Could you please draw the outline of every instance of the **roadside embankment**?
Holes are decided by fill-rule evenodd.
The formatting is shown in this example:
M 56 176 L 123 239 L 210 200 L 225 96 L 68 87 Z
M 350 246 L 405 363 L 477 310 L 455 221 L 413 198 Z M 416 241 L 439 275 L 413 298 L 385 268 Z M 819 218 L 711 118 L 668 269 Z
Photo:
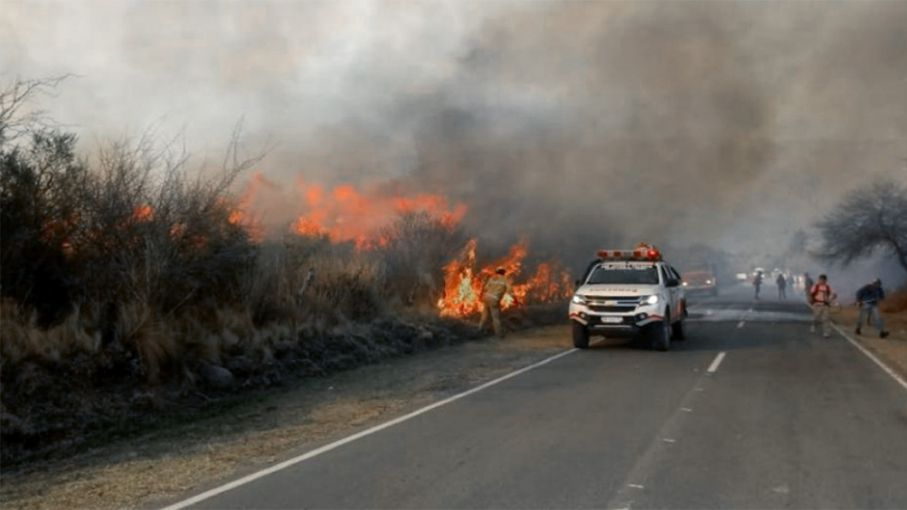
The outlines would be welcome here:
M 130 508 L 162 505 L 193 489 L 251 471 L 414 410 L 570 348 L 567 330 L 560 325 L 514 333 L 505 339 L 484 338 L 381 361 L 324 376 L 290 380 L 281 387 L 246 391 L 242 397 L 212 402 L 193 416 L 170 410 L 170 417 L 127 437 L 106 441 L 64 458 L 31 462 L 12 469 L 5 469 L 0 487 L 0 503 L 6 509 L 61 508 Z M 514 326 L 530 324 L 526 317 L 511 316 Z
M 861 336 L 854 333 L 859 313 L 859 309 L 855 304 L 842 307 L 833 313 L 833 320 L 838 324 L 852 337 L 878 356 L 890 367 L 907 378 L 907 289 L 902 289 L 889 295 L 880 307 L 886 328 L 891 334 L 885 339 L 880 338 L 874 324 L 864 325 L 861 329 Z

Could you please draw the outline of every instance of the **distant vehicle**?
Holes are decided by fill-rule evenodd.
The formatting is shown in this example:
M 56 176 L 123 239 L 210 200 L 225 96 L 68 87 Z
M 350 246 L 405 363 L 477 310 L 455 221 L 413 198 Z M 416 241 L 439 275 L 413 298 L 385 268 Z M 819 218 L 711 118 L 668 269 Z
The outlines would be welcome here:
M 687 271 L 682 274 L 682 283 L 686 296 L 703 295 L 718 296 L 718 282 L 717 278 L 713 272 L 709 270 L 695 270 L 693 271 Z
M 672 339 L 684 340 L 684 320 L 687 314 L 684 292 L 679 273 L 662 259 L 662 255 L 656 248 L 642 244 L 631 250 L 599 250 L 597 259 L 591 262 L 583 278 L 577 282 L 577 290 L 570 303 L 569 314 L 573 330 L 573 341 L 576 348 L 584 349 L 588 347 L 590 335 L 598 334 L 606 336 L 629 337 L 647 336 L 653 348 L 663 351 L 668 350 Z

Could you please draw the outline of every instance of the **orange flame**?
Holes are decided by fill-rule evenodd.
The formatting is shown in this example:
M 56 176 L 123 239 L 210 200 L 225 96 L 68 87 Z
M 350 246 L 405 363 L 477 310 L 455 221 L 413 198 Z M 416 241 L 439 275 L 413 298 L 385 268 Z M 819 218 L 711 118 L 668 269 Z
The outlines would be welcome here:
M 259 171 L 254 173 L 239 198 L 235 206 L 229 211 L 227 220 L 230 224 L 243 227 L 249 235 L 252 240 L 256 242 L 261 242 L 264 237 L 264 231 L 263 226 L 249 215 L 249 210 L 252 203 L 263 187 L 274 189 L 279 189 L 279 186 L 265 177 L 262 172 Z
M 513 293 L 505 296 L 501 304 L 504 310 L 525 305 L 529 303 L 545 303 L 567 298 L 574 292 L 568 272 L 558 269 L 558 264 L 554 262 L 540 263 L 530 278 L 521 281 L 520 277 L 528 254 L 528 244 L 522 241 L 512 246 L 505 257 L 477 270 L 476 256 L 477 246 L 477 239 L 471 239 L 464 248 L 461 256 L 448 263 L 444 268 L 444 294 L 437 304 L 442 316 L 463 318 L 481 311 L 483 306 L 481 294 L 485 283 L 494 273 L 497 268 L 504 268 L 508 277 L 513 281 Z
M 139 222 L 145 222 L 150 221 L 154 219 L 154 210 L 151 206 L 147 204 L 143 204 L 134 208 L 132 217 L 134 221 Z
M 304 236 L 326 235 L 333 242 L 354 242 L 359 250 L 381 245 L 380 230 L 394 221 L 402 213 L 424 212 L 452 227 L 458 224 L 466 213 L 466 206 L 462 204 L 451 205 L 444 196 L 429 194 L 420 194 L 412 196 L 388 196 L 377 192 L 369 193 L 363 192 L 348 184 L 339 185 L 328 191 L 320 185 L 299 182 L 299 191 L 308 211 L 297 218 L 291 228 L 294 233 Z

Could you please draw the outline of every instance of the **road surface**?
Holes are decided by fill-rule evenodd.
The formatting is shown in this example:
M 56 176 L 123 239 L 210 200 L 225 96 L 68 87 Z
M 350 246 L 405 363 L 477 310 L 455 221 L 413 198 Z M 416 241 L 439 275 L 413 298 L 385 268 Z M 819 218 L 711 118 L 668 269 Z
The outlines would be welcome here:
M 907 391 L 837 333 L 829 340 L 810 334 L 806 305 L 767 299 L 755 303 L 742 293 L 703 300 L 692 307 L 687 340 L 665 353 L 624 346 L 600 346 L 570 354 L 407 420 L 191 504 L 200 508 L 907 508 Z

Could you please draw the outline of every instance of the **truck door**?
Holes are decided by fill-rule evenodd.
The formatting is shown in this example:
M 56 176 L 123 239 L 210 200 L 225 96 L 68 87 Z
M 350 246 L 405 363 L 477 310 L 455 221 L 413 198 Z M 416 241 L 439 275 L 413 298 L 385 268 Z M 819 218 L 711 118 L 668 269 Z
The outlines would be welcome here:
M 670 267 L 663 264 L 660 268 L 662 273 L 662 277 L 668 297 L 668 302 L 670 309 L 672 322 L 682 315 L 682 306 L 679 295 L 681 286 L 680 280 L 672 271 Z
M 682 278 L 679 272 L 674 268 L 669 266 L 669 271 L 672 275 L 676 284 L 673 288 L 672 300 L 673 298 L 672 310 L 677 310 L 677 318 L 681 319 L 686 312 L 685 308 L 686 306 L 685 297 L 682 283 Z

